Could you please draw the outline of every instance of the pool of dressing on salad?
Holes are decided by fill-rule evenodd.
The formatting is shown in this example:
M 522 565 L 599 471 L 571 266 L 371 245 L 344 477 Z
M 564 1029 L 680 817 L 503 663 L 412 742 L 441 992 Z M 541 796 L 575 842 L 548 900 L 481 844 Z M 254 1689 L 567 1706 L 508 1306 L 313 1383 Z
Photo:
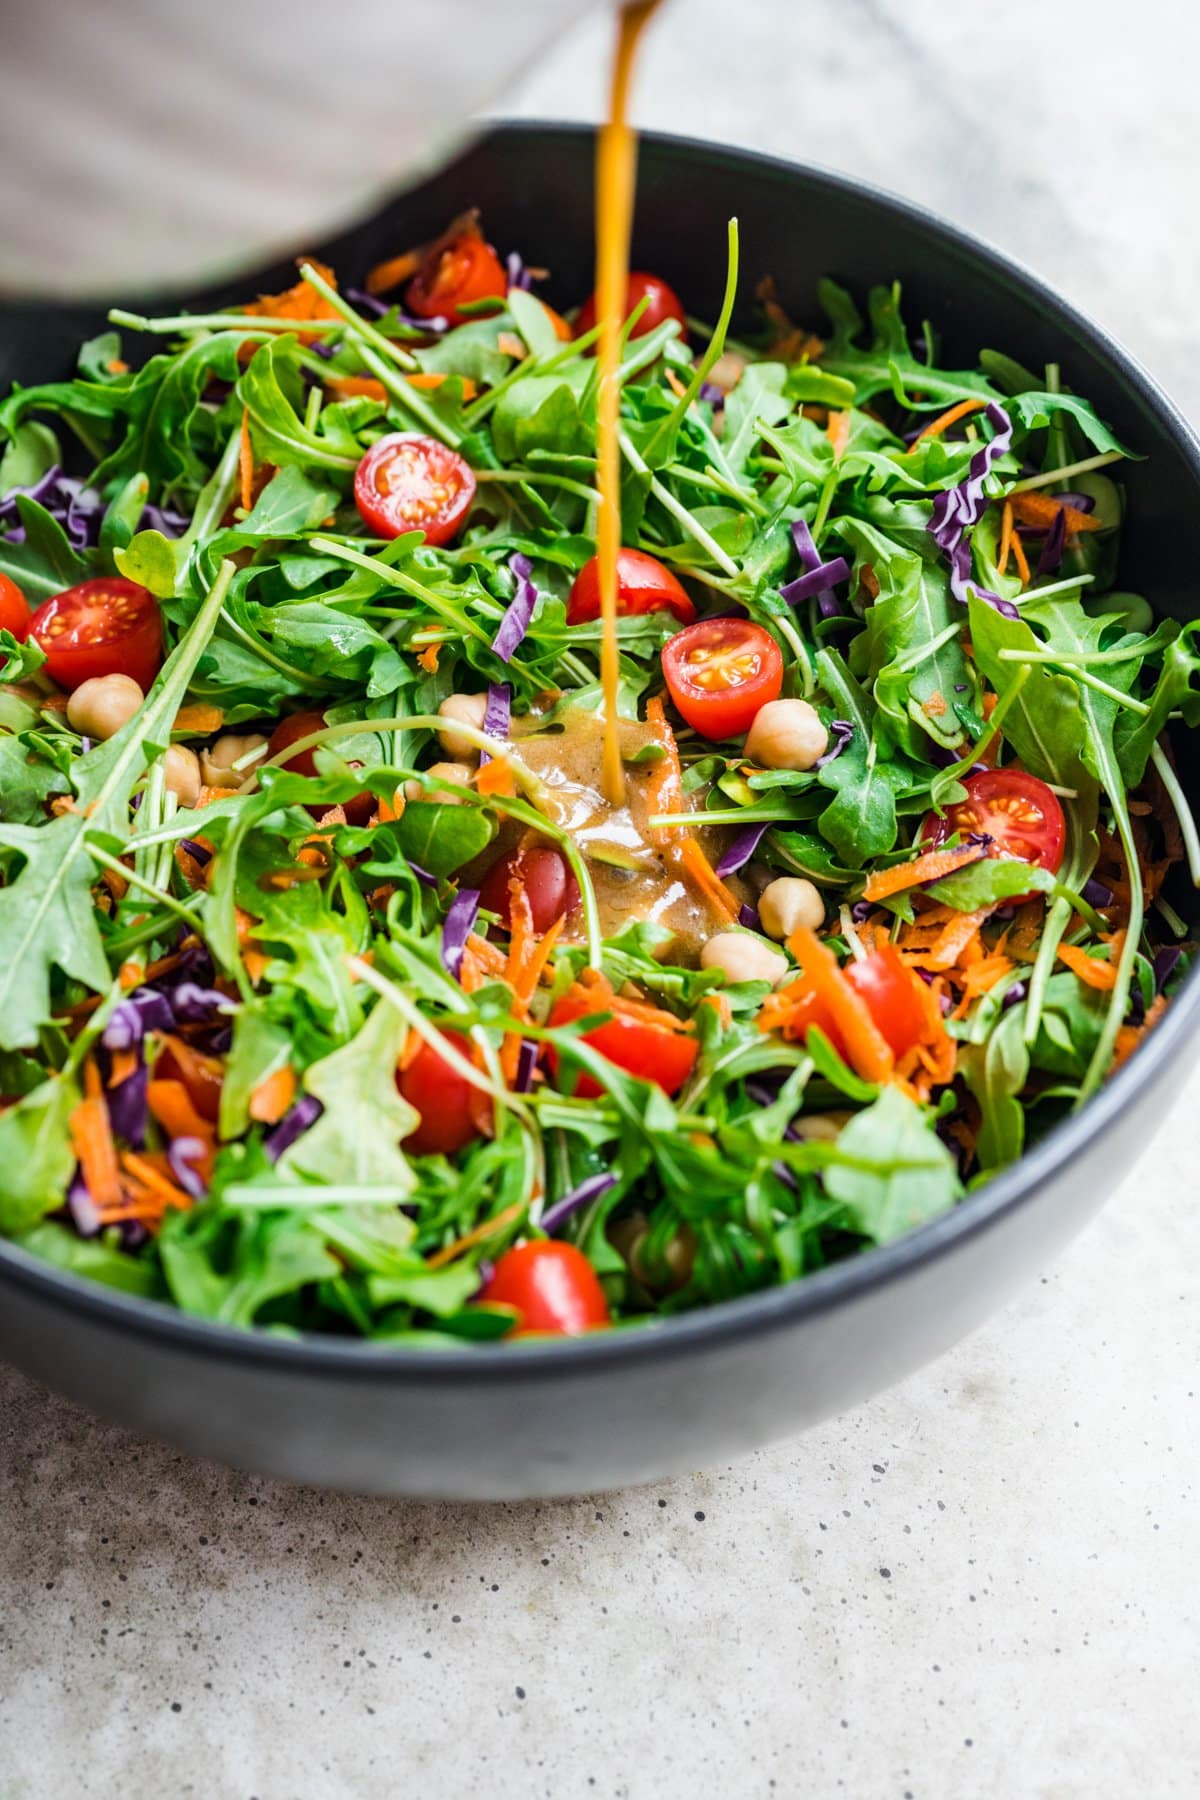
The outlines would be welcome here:
M 647 823 L 656 809 L 651 778 L 654 764 L 626 768 L 621 802 L 610 803 L 603 784 L 608 720 L 597 712 L 574 708 L 563 718 L 561 731 L 545 730 L 535 717 L 513 721 L 513 735 L 519 738 L 521 759 L 545 784 L 543 811 L 561 830 L 568 831 L 586 858 L 598 905 L 603 936 L 610 937 L 637 920 L 653 920 L 675 934 L 668 948 L 671 958 L 693 963 L 713 928 L 708 906 L 686 885 L 673 861 L 668 840 Z M 658 742 L 651 725 L 622 719 L 617 722 L 618 755 L 625 761 Z M 578 915 L 568 922 L 568 937 L 583 934 Z M 690 797 L 683 796 L 682 809 L 690 810 Z

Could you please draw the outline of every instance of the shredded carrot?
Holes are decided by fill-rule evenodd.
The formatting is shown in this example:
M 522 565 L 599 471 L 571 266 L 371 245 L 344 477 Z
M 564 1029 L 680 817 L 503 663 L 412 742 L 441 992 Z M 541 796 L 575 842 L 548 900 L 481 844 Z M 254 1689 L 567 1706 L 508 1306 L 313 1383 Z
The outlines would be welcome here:
M 1010 500 L 1005 500 L 1002 510 L 1002 524 L 998 558 L 998 572 L 1001 576 L 1006 573 L 1011 550 L 1014 532 L 1014 520 L 1012 506 Z
M 651 727 L 655 740 L 664 752 L 662 759 L 652 770 L 646 788 L 648 806 L 652 813 L 678 811 L 682 805 L 683 799 L 681 763 L 674 735 L 666 718 L 662 697 L 656 694 L 646 703 L 646 723 Z M 654 834 L 660 842 L 672 842 L 678 834 L 674 828 L 661 828 Z
M 608 1011 L 678 1033 L 688 1033 L 691 1029 L 690 1024 L 671 1013 L 648 1002 L 615 992 L 607 978 L 596 970 L 586 969 L 581 974 L 572 991 L 588 1001 L 596 1012 Z
M 512 795 L 515 790 L 511 766 L 504 756 L 494 756 L 480 766 L 475 779 L 476 791 L 482 796 Z
M 295 1074 L 290 1064 L 286 1064 L 258 1084 L 251 1093 L 248 1108 L 250 1118 L 260 1123 L 275 1124 L 285 1115 L 295 1095 L 297 1083 Z
M 418 389 L 435 390 L 452 377 L 446 371 L 429 371 L 410 374 L 405 377 L 410 385 Z M 462 382 L 462 398 L 465 404 L 477 398 L 478 388 L 476 383 L 472 378 L 460 375 L 454 377 Z
M 196 1137 L 211 1144 L 214 1126 L 195 1109 L 182 1080 L 152 1078 L 147 1085 L 147 1102 L 150 1113 L 170 1139 L 181 1136 Z
M 440 648 L 440 643 L 434 642 L 426 646 L 418 655 L 416 660 L 421 668 L 428 674 L 436 674 L 438 667 Z
M 560 915 L 545 932 L 526 960 L 514 988 L 515 999 L 524 1007 L 528 1006 L 557 943 L 565 924 L 565 915 Z
M 386 403 L 389 392 L 377 378 L 352 375 L 327 374 L 324 378 L 324 385 L 338 396 L 346 398 L 363 397 L 377 400 Z
M 244 406 L 241 421 L 239 460 L 240 492 L 240 501 L 242 509 L 247 513 L 251 512 L 253 501 L 254 469 L 254 457 L 249 425 L 249 410 Z
M 1101 991 L 1111 990 L 1116 984 L 1117 970 L 1115 962 L 1093 958 L 1080 946 L 1061 944 L 1058 950 L 1058 958 L 1068 966 L 1085 985 Z
M 451 1243 L 426 1258 L 426 1268 L 436 1269 L 453 1260 L 475 1244 L 504 1230 L 522 1214 L 526 1204 L 523 1200 L 514 1203 Z
M 730 1001 L 725 994 L 715 991 L 711 991 L 701 996 L 699 1004 L 710 1007 L 717 1015 L 722 1031 L 728 1031 L 732 1024 L 732 1009 Z
M 1157 1024 L 1167 1006 L 1166 997 L 1160 994 L 1156 997 L 1147 1011 L 1143 1021 L 1139 1026 L 1122 1025 L 1117 1034 L 1110 1072 L 1122 1066 L 1137 1048 L 1149 1030 Z
M 414 275 L 420 267 L 424 256 L 424 249 L 413 249 L 375 265 L 366 276 L 364 287 L 369 294 L 376 295 L 388 291 Z
M 1011 539 L 1012 552 L 1018 574 L 1023 587 L 1028 585 L 1031 575 L 1030 568 L 1023 544 L 1018 533 L 1014 532 Z
M 669 366 L 665 366 L 664 371 L 669 386 L 677 398 L 682 398 L 687 391 L 686 386 Z
M 875 902 L 916 885 L 941 879 L 959 869 L 981 859 L 985 851 L 978 845 L 963 845 L 954 849 L 928 851 L 912 860 L 875 873 L 866 881 L 863 896 L 868 902 Z
M 191 703 L 180 708 L 176 714 L 172 728 L 173 732 L 193 736 L 207 736 L 220 730 L 224 721 L 224 709 L 209 703 Z
M 851 426 L 851 414 L 847 411 L 831 412 L 826 430 L 828 438 L 833 448 L 834 462 L 840 461 L 848 445 Z
M 89 1057 L 85 1070 L 85 1098 L 72 1109 L 68 1122 L 70 1140 L 90 1196 L 98 1208 L 119 1204 L 122 1199 L 118 1161 L 107 1107 L 93 1059 Z
M 733 923 L 738 920 L 739 906 L 723 882 L 717 875 L 696 838 L 689 835 L 682 839 L 678 848 L 679 860 L 685 872 L 716 913 Z
M 403 797 L 398 790 L 390 801 L 386 796 L 379 799 L 377 804 L 376 823 L 394 822 L 402 815 L 404 804 Z
M 131 1151 L 125 1151 L 121 1157 L 121 1166 L 145 1188 L 160 1199 L 162 1207 L 170 1206 L 183 1210 L 191 1209 L 192 1201 L 190 1196 L 156 1169 L 148 1159 Z
M 986 403 L 982 398 L 971 398 L 957 403 L 936 417 L 923 427 L 909 447 L 908 454 L 912 454 L 923 441 L 940 436 L 957 422 L 984 407 Z
M 514 988 L 535 937 L 531 903 L 518 866 L 514 865 L 508 881 L 510 928 L 510 939 L 504 979 Z
M 803 978 L 783 991 L 780 998 L 786 1001 L 793 994 L 798 1004 L 813 998 L 825 1005 L 838 1032 L 844 1041 L 851 1064 L 864 1079 L 881 1083 L 890 1080 L 895 1068 L 894 1055 L 875 1022 L 866 1002 L 848 983 L 833 953 L 806 927 L 799 927 L 788 940 L 788 949 L 800 966 Z
M 1064 517 L 1066 529 L 1069 533 L 1099 531 L 1104 529 L 1104 522 L 1093 514 L 1086 513 L 1036 490 L 1027 490 L 1011 494 L 1007 501 L 1018 521 L 1048 530 L 1055 524 L 1060 514 Z
M 956 914 L 944 927 L 928 953 L 928 966 L 937 969 L 949 969 L 954 967 L 978 938 L 979 927 L 988 914 L 986 910 L 975 913 Z
M 112 374 L 117 375 L 123 374 L 129 372 L 129 365 L 122 359 L 118 357 L 114 357 L 107 362 L 105 366 L 107 371 Z
M 110 1067 L 108 1085 L 110 1089 L 119 1086 L 138 1070 L 139 1064 L 138 1053 L 131 1048 L 114 1050 L 110 1054 Z

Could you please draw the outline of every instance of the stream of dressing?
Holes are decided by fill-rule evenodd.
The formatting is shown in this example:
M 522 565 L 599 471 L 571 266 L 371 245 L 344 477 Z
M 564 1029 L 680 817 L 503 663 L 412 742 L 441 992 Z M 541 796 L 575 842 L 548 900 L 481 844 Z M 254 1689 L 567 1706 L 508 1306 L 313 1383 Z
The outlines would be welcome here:
M 618 557 L 621 546 L 619 409 L 620 401 L 619 364 L 627 292 L 636 166 L 636 135 L 628 121 L 629 90 L 638 45 L 644 29 L 661 0 L 631 0 L 620 10 L 607 120 L 599 134 L 596 168 L 596 295 L 600 333 L 598 347 L 598 492 L 597 537 L 599 586 L 603 629 L 600 664 L 604 700 L 603 791 L 611 807 L 621 807 L 625 797 L 625 775 L 621 754 L 621 734 L 617 711 L 619 656 L 616 630 Z

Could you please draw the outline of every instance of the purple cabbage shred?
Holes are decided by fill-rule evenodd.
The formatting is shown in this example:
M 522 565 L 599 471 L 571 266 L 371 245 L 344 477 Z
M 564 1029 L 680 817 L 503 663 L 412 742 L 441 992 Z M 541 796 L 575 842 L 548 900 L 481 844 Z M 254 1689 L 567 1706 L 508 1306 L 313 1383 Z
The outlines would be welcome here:
M 1056 511 L 1054 519 L 1047 533 L 1036 567 L 1036 575 L 1045 575 L 1057 572 L 1061 564 L 1066 539 L 1066 513 L 1060 506 Z
M 447 912 L 441 936 L 441 954 L 443 963 L 452 978 L 458 979 L 466 945 L 474 927 L 479 907 L 480 891 L 470 888 L 464 888 L 459 891 Z
M 548 1235 L 552 1235 L 574 1212 L 610 1190 L 617 1182 L 617 1174 L 610 1172 L 603 1172 L 588 1178 L 545 1212 L 540 1221 L 540 1227 Z
M 538 592 L 531 578 L 532 568 L 530 561 L 523 553 L 516 553 L 510 558 L 509 567 L 513 574 L 515 585 L 514 596 L 501 621 L 492 644 L 492 649 L 501 660 L 508 663 L 523 640 L 529 627 L 538 598 Z
M 1155 956 L 1152 964 L 1156 992 L 1161 993 L 1180 962 L 1182 951 L 1176 944 L 1160 949 Z
M 830 731 L 835 740 L 832 746 L 812 766 L 819 769 L 832 762 L 840 756 L 852 740 L 856 728 L 854 722 L 836 719 L 831 722 Z
M 955 487 L 941 492 L 935 498 L 928 530 L 949 563 L 951 592 L 960 603 L 967 604 L 972 593 L 1007 618 L 1019 618 L 1018 610 L 1012 602 L 980 586 L 973 578 L 970 534 L 983 516 L 989 502 L 984 487 L 985 480 L 995 463 L 1011 448 L 1012 424 L 1007 412 L 995 402 L 989 402 L 984 414 L 993 431 L 993 437 L 975 452 L 970 461 L 966 479 Z
M 532 287 L 533 277 L 519 252 L 510 250 L 506 259 L 506 278 L 509 289 L 518 289 L 524 291 L 530 291 Z
M 493 683 L 489 684 L 488 693 L 482 728 L 484 734 L 496 739 L 508 739 L 511 714 L 511 687 L 506 683 Z M 481 765 L 491 759 L 487 752 L 481 752 Z
M 537 1043 L 528 1039 L 523 1039 L 519 1049 L 517 1066 L 514 1081 L 514 1091 L 525 1094 L 532 1090 L 535 1070 L 537 1065 L 539 1050 Z
M 199 1138 L 182 1136 L 174 1139 L 168 1148 L 167 1155 L 169 1164 L 179 1186 L 194 1199 L 202 1199 L 207 1191 L 206 1184 L 194 1164 L 203 1161 L 207 1148 Z
M 1083 899 L 1094 908 L 1101 909 L 1112 905 L 1114 898 L 1114 893 L 1110 888 L 1093 877 L 1089 877 L 1081 891 Z
M 311 1095 L 304 1095 L 292 1106 L 284 1117 L 263 1140 L 263 1150 L 271 1162 L 277 1161 L 321 1115 L 323 1108 L 320 1101 Z
M 739 907 L 738 916 L 738 924 L 744 928 L 757 931 L 761 931 L 761 922 L 759 913 L 755 907 L 743 902 Z
M 763 836 L 770 826 L 770 821 L 761 821 L 748 826 L 737 834 L 715 867 L 715 873 L 722 878 L 742 868 L 754 855 Z

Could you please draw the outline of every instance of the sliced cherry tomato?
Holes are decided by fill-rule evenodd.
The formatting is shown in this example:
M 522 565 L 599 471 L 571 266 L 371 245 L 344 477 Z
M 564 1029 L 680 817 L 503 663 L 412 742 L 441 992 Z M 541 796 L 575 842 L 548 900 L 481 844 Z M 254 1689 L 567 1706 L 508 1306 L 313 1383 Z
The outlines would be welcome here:
M 676 1031 L 642 1018 L 617 1012 L 608 1022 L 583 1034 L 582 1040 L 627 1074 L 655 1083 L 671 1097 L 678 1093 L 690 1076 L 698 1056 L 698 1043 L 692 1034 Z M 606 1009 L 603 997 L 571 992 L 555 1003 L 548 1020 L 552 1028 Z M 585 1073 L 579 1073 L 573 1092 L 581 1098 L 597 1098 L 603 1091 L 599 1083 Z M 559 1059 L 552 1049 L 549 1056 L 556 1078 L 559 1072 Z
M 476 493 L 476 479 L 464 458 L 434 438 L 411 433 L 395 433 L 379 439 L 366 453 L 355 472 L 354 491 L 356 505 L 365 523 L 376 535 L 392 539 L 412 530 L 423 530 L 428 545 L 446 545 L 461 528 Z
M 968 798 L 948 808 L 943 816 L 927 815 L 922 827 L 922 841 L 935 849 L 955 832 L 985 834 L 992 839 L 985 852 L 990 856 L 1016 858 L 1055 873 L 1062 863 L 1065 845 L 1065 818 L 1058 798 L 1044 782 L 1019 768 L 1006 768 L 980 771 L 964 778 Z M 1016 897 L 1016 903 L 1030 895 Z
M 647 334 L 668 319 L 675 319 L 681 327 L 680 339 L 687 341 L 686 318 L 680 298 L 665 281 L 650 272 L 630 271 L 623 320 L 631 314 L 645 296 L 648 302 L 645 310 L 631 332 L 633 339 Z M 581 308 L 575 323 L 575 335 L 580 336 L 593 329 L 597 321 L 597 301 L 594 292 Z
M 21 590 L 8 576 L 0 574 L 0 629 L 8 630 L 19 642 L 24 640 L 31 617 L 31 610 Z
M 621 548 L 617 563 L 618 584 L 617 611 L 619 616 L 636 616 L 662 610 L 670 611 L 684 625 L 690 624 L 695 618 L 695 606 L 675 576 L 652 556 L 634 549 Z M 567 606 L 567 624 L 572 625 L 593 621 L 601 617 L 599 557 L 592 557 L 581 569 L 572 586 Z
M 158 603 L 148 589 L 119 577 L 101 577 L 88 580 L 47 599 L 29 618 L 27 633 L 46 652 L 46 674 L 62 688 L 72 691 L 88 679 L 119 672 L 128 675 L 146 692 L 150 689 L 162 663 L 162 629 Z
M 707 738 L 716 740 L 745 735 L 761 707 L 781 695 L 784 658 L 775 640 L 764 628 L 750 621 L 736 618 L 712 618 L 698 621 L 668 640 L 662 651 L 662 668 L 673 703 L 688 724 Z
M 494 250 L 476 233 L 463 233 L 449 242 L 437 245 L 408 285 L 405 298 L 408 310 L 420 318 L 446 317 L 453 324 L 462 323 L 469 316 L 458 310 L 463 306 L 488 298 L 504 298 L 508 290 L 506 272 Z
M 850 962 L 844 969 L 845 978 L 866 1003 L 879 1030 L 896 1056 L 901 1057 L 926 1035 L 927 1009 L 918 987 L 920 977 L 908 968 L 892 944 L 885 944 L 861 958 Z
M 403 1142 L 406 1150 L 417 1155 L 456 1153 L 482 1134 L 481 1104 L 486 1117 L 487 1100 L 454 1068 L 447 1063 L 431 1045 L 423 1042 L 412 1061 L 396 1075 L 399 1091 L 420 1115 L 420 1122 Z M 473 1050 L 468 1039 L 460 1033 L 449 1031 L 442 1035 L 469 1062 Z
M 479 1297 L 483 1301 L 515 1307 L 521 1315 L 520 1325 L 506 1335 L 513 1337 L 532 1335 L 575 1335 L 609 1324 L 610 1314 L 604 1292 L 593 1266 L 576 1246 L 561 1241 L 539 1240 L 516 1246 L 500 1256 Z
M 327 721 L 324 713 L 313 710 L 289 715 L 277 725 L 269 740 L 268 756 L 273 758 L 292 744 L 325 728 Z M 358 826 L 365 825 L 373 814 L 376 804 L 374 796 L 367 790 L 342 803 L 347 823 Z M 313 748 L 308 748 L 280 765 L 291 772 L 311 778 L 318 775 Z M 328 809 L 314 805 L 307 810 L 317 816 Z M 351 762 L 351 769 L 361 766 Z
M 579 885 L 560 851 L 549 847 L 535 846 L 524 850 L 510 852 L 493 864 L 483 879 L 480 890 L 480 905 L 496 915 L 507 930 L 511 923 L 510 879 L 515 872 L 521 876 L 529 902 L 534 930 L 543 934 L 563 913 L 571 913 L 580 903 Z

